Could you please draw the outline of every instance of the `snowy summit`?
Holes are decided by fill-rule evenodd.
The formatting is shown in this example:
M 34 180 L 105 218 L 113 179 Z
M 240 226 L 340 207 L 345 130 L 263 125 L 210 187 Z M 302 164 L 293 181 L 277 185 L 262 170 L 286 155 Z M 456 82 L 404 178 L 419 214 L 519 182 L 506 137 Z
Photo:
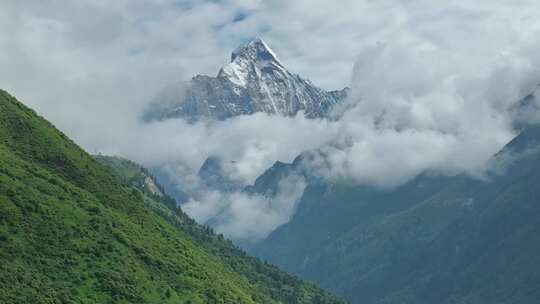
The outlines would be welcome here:
M 255 74 L 261 74 L 261 70 L 265 68 L 270 69 L 278 69 L 285 71 L 283 66 L 275 54 L 262 39 L 258 38 L 251 41 L 247 44 L 236 49 L 231 56 L 231 63 L 222 68 L 218 74 L 217 78 L 226 78 L 232 82 L 240 86 L 246 86 L 249 81 L 248 76 Z
M 303 111 L 308 118 L 317 118 L 326 117 L 331 109 L 345 98 L 345 90 L 328 92 L 313 85 L 310 81 L 288 71 L 279 60 L 273 50 L 261 39 L 257 38 L 250 41 L 234 50 L 231 56 L 231 62 L 220 69 L 216 77 L 204 76 L 199 75 L 178 87 L 169 88 L 157 97 L 151 108 L 146 112 L 146 118 L 152 120 L 160 120 L 171 118 L 181 117 L 191 121 L 202 119 L 216 119 L 221 120 L 240 115 L 247 115 L 259 112 L 288 116 L 295 116 L 299 111 Z

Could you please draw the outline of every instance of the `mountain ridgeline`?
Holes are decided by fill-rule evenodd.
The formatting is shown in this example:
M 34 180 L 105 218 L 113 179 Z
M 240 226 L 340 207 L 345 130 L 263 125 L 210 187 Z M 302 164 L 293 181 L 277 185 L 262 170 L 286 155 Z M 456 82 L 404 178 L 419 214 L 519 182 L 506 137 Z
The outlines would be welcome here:
M 352 303 L 383 304 L 401 303 L 420 304 L 443 303 L 448 304 L 509 303 L 532 304 L 540 300 L 540 259 L 537 253 L 540 248 L 538 237 L 540 233 L 540 175 L 540 126 L 528 126 L 491 160 L 492 169 L 483 181 L 467 176 L 439 176 L 425 173 L 397 189 L 384 191 L 369 187 L 311 179 L 298 206 L 298 210 L 290 222 L 279 228 L 253 249 L 252 253 L 310 280 L 344 297 Z M 292 164 L 279 163 L 258 179 L 252 191 L 269 192 L 278 180 L 289 174 L 310 174 L 302 166 L 302 156 Z
M 102 157 L 94 159 L 53 126 L 5 92 L 0 91 L 0 303 L 265 303 L 343 303 L 315 287 L 281 271 L 275 267 L 248 256 L 208 228 L 200 226 L 186 216 L 164 192 L 148 172 L 128 161 Z
M 295 74 L 290 73 L 278 59 L 275 54 L 262 39 L 255 39 L 235 50 L 232 54 L 230 63 L 220 69 L 216 77 L 198 75 L 188 82 L 169 87 L 156 97 L 154 102 L 144 115 L 145 121 L 162 120 L 170 118 L 183 118 L 189 121 L 196 121 L 202 119 L 210 119 L 221 120 L 241 115 L 247 115 L 259 112 L 289 116 L 293 116 L 302 110 L 307 118 L 318 118 L 327 117 L 335 106 L 340 103 L 346 98 L 348 89 L 329 92 L 319 88 L 309 81 Z
M 394 189 L 384 190 L 347 181 L 331 181 L 316 175 L 309 168 L 314 151 L 308 151 L 296 158 L 292 164 L 278 162 L 257 179 L 254 185 L 243 188 L 224 175 L 219 159 L 209 158 L 198 173 L 205 186 L 222 191 L 243 191 L 270 197 L 276 195 L 279 183 L 291 176 L 302 176 L 307 185 L 290 221 L 253 246 L 246 247 L 249 252 L 298 275 L 315 282 L 355 304 L 508 304 L 534 304 L 540 299 L 540 264 L 538 235 L 540 228 L 540 127 L 529 123 L 538 120 L 539 88 L 509 109 L 520 134 L 491 159 L 491 168 L 481 180 L 468 175 L 446 176 L 429 171 Z M 271 49 L 259 38 L 233 51 L 231 62 L 221 69 L 216 77 L 196 76 L 190 82 L 170 88 L 158 97 L 145 116 L 147 120 L 161 120 L 180 117 L 190 121 L 205 119 L 218 120 L 261 112 L 291 117 L 302 110 L 308 118 L 336 118 L 331 111 L 347 97 L 348 90 L 328 92 L 287 71 Z

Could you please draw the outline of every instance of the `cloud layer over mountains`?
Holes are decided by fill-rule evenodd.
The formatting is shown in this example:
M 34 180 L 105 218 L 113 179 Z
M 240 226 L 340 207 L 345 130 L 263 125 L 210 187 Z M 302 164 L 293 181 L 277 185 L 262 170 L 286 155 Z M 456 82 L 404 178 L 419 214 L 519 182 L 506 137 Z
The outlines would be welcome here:
M 15 1 L 7 0 L 0 3 L 0 86 L 24 100 L 90 151 L 126 156 L 147 166 L 169 168 L 184 186 L 198 192 L 201 188 L 195 174 L 207 157 L 216 156 L 227 162 L 226 173 L 238 183 L 249 184 L 276 161 L 290 162 L 303 151 L 317 149 L 325 156 L 312 165 L 328 178 L 344 178 L 385 188 L 396 186 L 426 169 L 450 174 L 463 171 L 481 174 L 489 158 L 515 135 L 516 104 L 536 89 L 540 80 L 540 5 L 535 1 L 487 1 L 440 3 L 422 0 L 406 1 L 343 1 L 338 4 L 325 1 L 262 1 L 252 0 L 206 1 Z M 200 73 L 214 75 L 237 45 L 253 36 L 262 36 L 275 50 L 285 66 L 327 89 L 335 89 L 348 85 L 353 89 L 346 110 L 338 121 L 310 120 L 301 117 L 286 118 L 260 113 L 219 122 L 190 124 L 177 120 L 146 124 L 139 120 L 143 107 L 164 87 Z M 294 200 L 304 183 L 298 182 L 300 186 L 287 189 L 271 204 L 262 197 L 204 191 L 186 209 L 199 220 L 213 220 L 218 230 L 238 239 L 258 239 L 288 220 L 294 210 Z M 528 113 L 528 120 L 537 117 Z

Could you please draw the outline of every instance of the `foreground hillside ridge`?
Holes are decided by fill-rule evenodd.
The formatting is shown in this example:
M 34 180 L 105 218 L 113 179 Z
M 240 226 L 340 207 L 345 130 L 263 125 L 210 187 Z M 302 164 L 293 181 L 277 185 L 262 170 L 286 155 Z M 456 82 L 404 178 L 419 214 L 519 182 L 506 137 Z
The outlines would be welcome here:
M 130 184 L 111 169 L 99 163 L 46 121 L 4 92 L 0 90 L 0 303 L 341 303 L 310 284 L 302 282 L 227 245 L 226 241 L 197 225 L 178 210 L 173 209 L 158 186 L 150 188 L 145 176 L 142 184 Z
M 305 288 L 311 292 L 315 293 L 316 303 L 325 303 L 337 300 L 323 294 L 313 286 L 303 283 L 296 278 L 282 272 L 274 266 L 263 262 L 247 255 L 229 240 L 225 240 L 223 236 L 214 234 L 208 227 L 199 225 L 178 208 L 176 202 L 166 194 L 162 196 L 154 194 L 146 183 L 140 182 L 150 179 L 161 189 L 161 187 L 148 170 L 122 157 L 100 155 L 95 157 L 99 162 L 112 168 L 119 178 L 123 180 L 131 187 L 141 191 L 147 206 L 171 223 L 187 233 L 199 243 L 219 257 L 236 271 L 243 274 L 252 282 L 262 281 L 273 289 L 269 289 L 277 298 L 284 299 L 291 297 L 290 292 L 298 288 Z M 283 286 L 277 286 L 276 277 L 288 283 Z M 238 260 L 240 256 L 243 261 Z
M 326 117 L 333 107 L 344 100 L 348 89 L 328 92 L 317 87 L 308 80 L 289 72 L 278 59 L 275 54 L 262 39 L 255 39 L 236 49 L 231 56 L 231 62 L 219 70 L 217 77 L 203 76 L 196 76 L 189 82 L 168 88 L 158 96 L 145 115 L 146 120 L 160 120 L 177 117 L 181 117 L 192 121 L 204 118 L 209 119 L 225 119 L 240 115 L 247 115 L 259 112 L 289 116 L 295 115 L 302 110 L 307 118 L 319 118 Z

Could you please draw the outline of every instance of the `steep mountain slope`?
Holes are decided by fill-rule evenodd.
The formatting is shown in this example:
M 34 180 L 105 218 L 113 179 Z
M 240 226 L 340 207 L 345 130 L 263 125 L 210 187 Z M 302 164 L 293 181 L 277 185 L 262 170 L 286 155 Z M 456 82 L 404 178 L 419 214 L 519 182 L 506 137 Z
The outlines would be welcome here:
M 256 251 L 268 260 L 315 281 L 355 303 L 536 303 L 540 295 L 540 259 L 536 253 L 540 248 L 537 236 L 540 232 L 540 191 L 537 185 L 540 181 L 540 127 L 530 127 L 511 142 L 492 160 L 496 169 L 486 182 L 463 176 L 452 177 L 430 185 L 423 183 L 423 187 L 414 186 L 417 180 L 391 193 L 358 197 L 360 189 L 335 186 L 331 188 L 321 186 L 307 191 L 294 218 L 287 224 L 273 233 Z M 430 189 L 416 195 L 406 189 Z M 293 245 L 300 242 L 305 248 Z
M 302 275 L 311 269 L 317 269 L 319 265 L 312 263 L 320 253 L 322 248 L 330 245 L 337 238 L 351 229 L 370 221 L 372 217 L 402 211 L 414 205 L 432 195 L 444 187 L 450 178 L 424 174 L 393 191 L 386 191 L 367 186 L 360 186 L 343 182 L 339 183 L 333 183 L 314 176 L 305 167 L 303 160 L 307 158 L 305 154 L 290 164 L 278 163 L 264 174 L 257 179 L 254 186 L 248 190 L 271 195 L 280 180 L 290 175 L 302 174 L 309 183 L 299 203 L 294 216 L 290 222 L 271 233 L 267 239 L 257 245 L 251 252 L 256 255 L 279 265 L 291 271 Z
M 100 164 L 50 124 L 4 92 L 0 90 L 0 303 L 340 303 L 335 299 L 307 284 L 231 249 L 222 253 L 230 255 L 227 259 L 217 254 L 218 245 L 227 242 L 211 240 L 218 237 L 207 231 L 199 234 L 210 239 L 204 242 L 194 237 L 195 232 L 188 231 L 182 223 L 187 221 L 195 229 L 203 229 L 184 216 L 173 217 L 181 224 L 176 224 L 164 214 L 181 214 L 170 209 L 159 187 L 143 178 L 143 192 L 127 186 L 107 167 Z M 131 171 L 131 177 L 140 175 L 135 171 Z
M 112 168 L 118 176 L 130 186 L 141 191 L 147 206 L 171 223 L 187 233 L 200 244 L 209 250 L 237 272 L 245 276 L 251 283 L 256 284 L 265 289 L 276 298 L 288 303 L 298 301 L 293 299 L 305 298 L 309 296 L 313 298 L 315 303 L 334 303 L 336 298 L 326 295 L 322 291 L 291 276 L 282 272 L 274 266 L 248 256 L 230 241 L 224 239 L 222 235 L 216 235 L 207 227 L 203 227 L 187 216 L 166 193 L 162 195 L 152 190 L 154 184 L 158 189 L 162 188 L 146 169 L 128 160 L 117 157 L 103 156 L 96 156 L 98 161 Z
M 126 184 L 152 196 L 159 198 L 166 198 L 167 196 L 163 188 L 158 183 L 149 171 L 142 167 L 137 165 L 129 160 L 118 157 L 106 156 L 102 155 L 93 156 L 99 162 L 111 168 L 122 181 Z M 167 202 L 166 206 L 173 206 L 177 205 L 173 202 Z
M 182 117 L 192 121 L 203 118 L 222 119 L 259 112 L 288 116 L 292 116 L 300 111 L 304 111 L 305 115 L 310 118 L 325 117 L 333 107 L 345 99 L 348 90 L 327 92 L 315 86 L 309 81 L 289 72 L 277 58 L 273 51 L 260 39 L 254 39 L 245 45 L 238 48 L 232 53 L 231 62 L 219 70 L 217 77 L 201 76 L 196 76 L 190 82 L 169 88 L 160 94 L 144 116 L 146 120 L 160 120 L 176 117 Z

